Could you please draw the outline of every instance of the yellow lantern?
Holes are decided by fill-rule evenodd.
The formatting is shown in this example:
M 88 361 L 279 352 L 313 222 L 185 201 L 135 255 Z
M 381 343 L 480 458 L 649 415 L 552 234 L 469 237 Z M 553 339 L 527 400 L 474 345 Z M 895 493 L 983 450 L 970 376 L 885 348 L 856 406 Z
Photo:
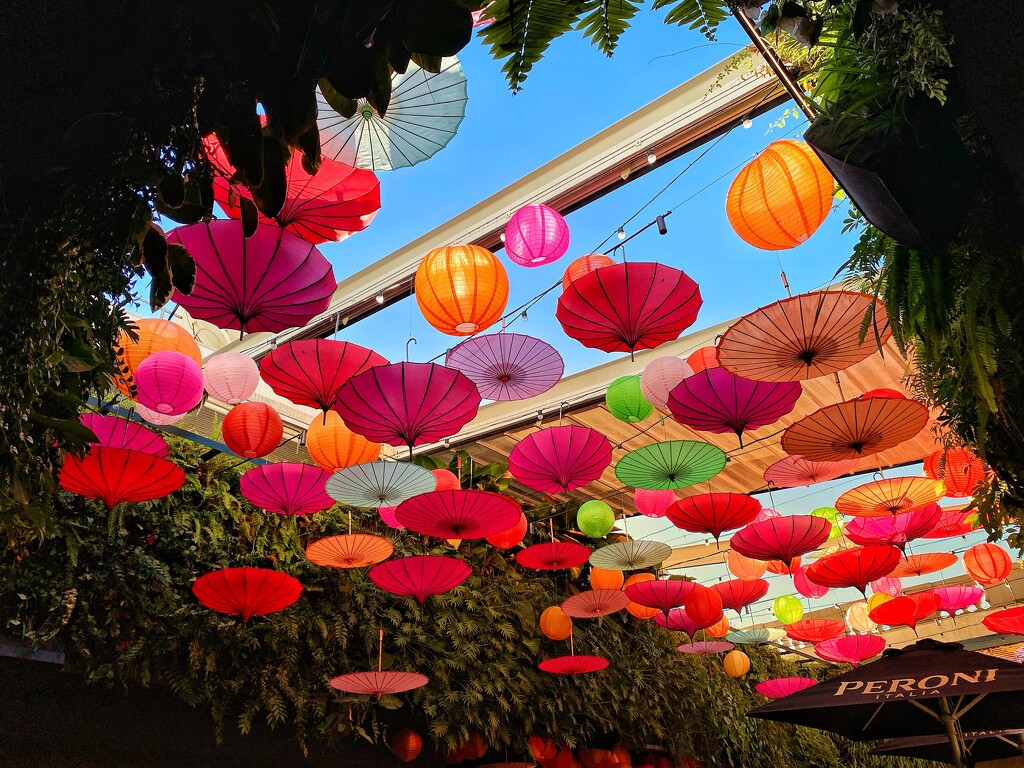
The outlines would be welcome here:
M 870 610 L 867 602 L 861 601 L 851 605 L 846 614 L 846 620 L 853 631 L 864 633 L 872 631 L 877 628 L 877 624 L 870 618 L 869 613 Z
M 748 673 L 750 669 L 750 661 L 748 656 L 740 650 L 732 650 L 725 657 L 723 663 L 725 670 L 730 677 L 737 678 L 742 677 Z
M 804 611 L 801 601 L 795 595 L 783 595 L 776 598 L 773 603 L 773 612 L 775 616 L 782 624 L 787 625 L 799 621 L 803 616 Z
M 874 593 L 868 598 L 867 603 L 869 612 L 879 606 L 895 598 L 887 593 Z

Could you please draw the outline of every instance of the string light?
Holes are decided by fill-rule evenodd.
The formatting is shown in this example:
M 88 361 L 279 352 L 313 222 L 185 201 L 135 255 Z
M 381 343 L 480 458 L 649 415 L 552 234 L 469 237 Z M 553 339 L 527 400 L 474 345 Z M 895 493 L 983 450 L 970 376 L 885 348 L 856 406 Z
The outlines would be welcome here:
M 657 156 L 653 151 L 649 151 L 646 156 L 649 165 L 653 165 L 657 160 Z
M 383 291 L 376 296 L 376 302 L 379 304 L 383 304 L 385 300 L 385 297 Z
M 623 227 L 619 227 L 616 233 L 619 240 L 624 240 L 626 236 L 626 234 Z
M 745 117 L 742 122 L 743 129 L 749 129 L 752 127 L 753 123 L 752 119 L 749 117 Z

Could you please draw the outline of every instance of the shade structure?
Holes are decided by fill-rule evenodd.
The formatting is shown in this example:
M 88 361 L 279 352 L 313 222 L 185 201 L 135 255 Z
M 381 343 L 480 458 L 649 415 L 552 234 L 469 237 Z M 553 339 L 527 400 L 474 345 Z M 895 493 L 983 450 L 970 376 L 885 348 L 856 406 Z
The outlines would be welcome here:
M 832 374 L 850 367 L 876 352 L 889 337 L 888 319 L 883 303 L 870 294 L 847 291 L 816 291 L 788 298 L 760 308 L 733 323 L 718 341 L 718 361 L 723 368 L 739 376 L 760 381 L 799 381 Z M 871 323 L 862 341 L 862 328 L 869 311 Z
M 301 327 L 327 308 L 336 286 L 332 266 L 315 247 L 293 234 L 274 226 L 260 226 L 252 237 L 245 237 L 242 222 L 234 220 L 218 220 L 176 228 L 167 234 L 167 242 L 182 244 L 196 261 L 196 284 L 188 297 L 175 290 L 171 298 L 197 319 L 205 320 L 220 328 L 238 330 L 242 333 L 260 331 L 274 333 L 293 327 Z
M 902 554 L 898 548 L 888 545 L 866 545 L 839 551 L 821 558 L 810 565 L 806 573 L 807 577 L 810 581 L 819 585 L 831 588 L 855 587 L 864 595 L 868 583 L 883 576 L 888 576 L 900 561 Z
M 755 645 L 768 642 L 771 636 L 768 629 L 761 627 L 745 629 L 730 631 L 726 636 L 727 640 L 738 645 Z
M 319 566 L 343 569 L 350 569 L 366 567 L 383 561 L 390 557 L 394 550 L 392 543 L 383 537 L 356 533 L 331 536 L 316 540 L 305 549 L 306 558 Z
M 326 413 L 333 407 L 338 389 L 353 376 L 375 366 L 389 364 L 386 359 L 370 349 L 348 342 L 325 339 L 312 339 L 287 342 L 273 350 L 259 361 L 260 377 L 278 394 L 296 404 L 320 409 Z
M 445 593 L 461 585 L 469 576 L 472 570 L 469 564 L 456 558 L 444 556 L 425 555 L 399 558 L 385 561 L 373 567 L 368 573 L 369 577 L 380 589 L 397 596 L 414 598 L 422 605 L 429 596 Z
M 982 619 L 983 625 L 991 631 L 996 633 L 1024 635 L 1024 606 L 1018 606 L 991 612 Z
M 396 694 L 423 687 L 429 683 L 429 678 L 422 674 L 413 672 L 384 670 L 348 673 L 334 677 L 329 682 L 330 686 L 337 690 L 356 695 L 370 695 L 378 697 L 388 694 Z
M 815 583 L 808 578 L 807 573 L 809 565 L 803 565 L 793 570 L 793 579 L 794 587 L 801 595 L 811 598 L 819 598 L 828 593 L 829 587 Z
M 622 542 L 615 542 L 602 547 L 592 552 L 589 557 L 590 563 L 596 567 L 612 570 L 634 570 L 651 567 L 662 563 L 671 556 L 672 548 L 666 543 L 650 540 L 631 540 Z
M 99 499 L 110 509 L 120 502 L 144 502 L 164 497 L 182 487 L 185 482 L 185 474 L 179 467 L 164 458 L 132 449 L 103 446 L 92 446 L 84 456 L 68 454 L 59 473 L 58 480 L 61 489 L 90 498 Z
M 400 362 L 388 365 L 375 366 L 349 379 L 337 392 L 335 407 L 351 430 L 374 442 L 411 447 L 421 444 L 439 441 L 456 433 L 476 415 L 482 398 L 473 382 L 458 371 L 437 364 Z
M 734 610 L 739 615 L 744 608 L 764 597 L 768 592 L 769 584 L 766 580 L 760 579 L 753 581 L 747 581 L 736 579 L 711 584 L 711 588 L 718 592 L 722 599 L 723 608 Z
M 735 529 L 750 523 L 757 515 L 761 508 L 761 503 L 750 495 L 733 493 L 707 493 L 687 497 L 676 502 L 666 510 L 666 518 L 677 527 L 691 532 L 711 534 L 717 541 L 724 531 Z
M 356 101 L 354 114 L 348 118 L 340 114 L 331 102 L 341 105 L 332 89 L 322 85 L 317 93 L 317 120 L 323 157 L 334 159 L 355 167 L 375 171 L 388 171 L 417 164 L 433 156 L 451 141 L 463 119 L 467 100 L 466 79 L 458 59 L 452 56 L 442 59 L 439 73 L 431 73 L 410 62 L 404 73 L 395 72 L 391 77 L 391 95 L 385 115 L 380 115 L 364 98 Z
M 633 500 L 638 512 L 647 517 L 664 517 L 666 510 L 677 498 L 671 489 L 655 490 L 650 490 L 642 488 L 636 488 L 633 494 Z
M 858 463 L 857 459 L 852 459 L 841 461 L 812 461 L 799 456 L 787 456 L 771 465 L 764 473 L 764 478 L 766 482 L 778 488 L 787 488 L 812 485 L 818 483 L 838 478 L 853 471 Z
M 895 578 L 906 578 L 924 575 L 940 571 L 955 564 L 958 558 L 955 554 L 946 552 L 935 552 L 916 554 L 907 556 L 888 574 Z
M 537 396 L 551 389 L 562 377 L 564 365 L 561 355 L 548 343 L 527 335 L 511 333 L 498 333 L 472 337 L 447 352 L 444 366 L 460 371 L 476 385 L 483 399 L 501 401 L 515 401 Z
M 626 485 L 647 490 L 669 490 L 691 486 L 709 480 L 720 472 L 728 461 L 724 450 L 704 441 L 675 440 L 649 444 L 629 452 L 616 463 L 615 470 L 616 477 Z
M 668 410 L 669 393 L 685 378 L 693 374 L 693 371 L 684 359 L 672 356 L 666 356 L 653 360 L 645 366 L 640 378 L 641 390 L 644 396 L 652 405 L 661 410 Z
M 675 339 L 696 320 L 702 301 L 698 285 L 683 272 L 665 265 L 651 262 L 628 262 L 600 268 L 576 278 L 560 296 L 555 314 L 565 333 L 585 346 L 608 352 L 631 352 L 653 348 Z
M 886 643 L 885 639 L 878 635 L 847 635 L 822 641 L 816 644 L 814 648 L 816 654 L 822 659 L 850 664 L 855 667 L 862 662 L 879 655 L 885 649 Z
M 537 667 L 542 671 L 555 674 L 577 675 L 599 671 L 607 667 L 609 663 L 607 659 L 598 656 L 574 655 L 555 657 L 540 662 Z
M 586 563 L 590 555 L 590 549 L 574 542 L 562 541 L 556 541 L 532 545 L 525 548 L 516 554 L 516 560 L 521 566 L 538 570 L 560 570 L 578 567 Z
M 666 614 L 672 609 L 683 605 L 687 596 L 695 587 L 696 583 L 691 581 L 676 579 L 656 579 L 654 580 L 638 582 L 625 587 L 623 591 L 629 600 L 643 606 L 656 609 Z
M 509 456 L 509 469 L 516 480 L 531 489 L 551 494 L 564 493 L 586 485 L 599 478 L 611 461 L 612 447 L 608 439 L 596 430 L 576 425 L 568 425 L 543 428 L 520 440 Z
M 931 539 L 965 535 L 977 529 L 977 525 L 973 520 L 973 512 L 968 512 L 961 509 L 944 509 L 935 527 L 922 537 Z
M 959 498 L 971 497 L 986 478 L 986 465 L 972 452 L 965 448 L 936 451 L 925 458 L 923 469 L 925 475 L 943 481 L 947 496 Z
M 731 651 L 735 646 L 733 643 L 724 641 L 698 641 L 679 645 L 676 650 L 681 653 L 700 655 L 709 655 Z
M 940 600 L 940 609 L 947 612 L 951 615 L 980 603 L 986 596 L 985 590 L 980 587 L 961 585 L 935 587 L 931 591 L 938 595 Z
M 987 586 L 998 584 L 1005 580 L 1011 572 L 1013 567 L 1013 562 L 1005 550 L 993 543 L 985 542 L 971 547 L 964 553 L 963 560 L 965 571 L 980 584 Z
M 436 478 L 426 469 L 413 464 L 388 461 L 375 461 L 355 465 L 338 470 L 326 481 L 325 490 L 333 499 L 348 506 L 376 508 L 394 506 L 418 494 L 432 492 L 436 486 Z
M 89 445 L 133 450 L 159 457 L 165 457 L 169 450 L 166 441 L 158 434 L 136 422 L 121 417 L 92 413 L 84 413 L 79 416 L 80 423 L 92 432 L 97 439 Z
M 136 398 L 139 403 L 161 414 L 174 415 L 186 413 L 195 407 L 202 398 L 204 390 L 202 368 L 186 355 L 173 351 L 165 351 L 152 354 L 140 363 L 135 372 Z
M 933 504 L 943 497 L 944 489 L 941 482 L 925 477 L 900 477 L 877 480 L 861 485 L 844 492 L 836 501 L 835 508 L 842 514 L 857 517 L 884 517 L 920 509 Z
M 821 408 L 789 426 L 783 434 L 781 444 L 786 453 L 817 461 L 837 461 L 855 459 L 885 451 L 915 437 L 928 423 L 928 409 L 922 404 L 903 397 L 861 397 Z
M 748 557 L 731 548 L 726 553 L 726 564 L 729 571 L 733 576 L 742 580 L 753 581 L 761 578 L 767 572 L 767 566 L 765 562 Z
M 253 505 L 277 514 L 297 516 L 313 514 L 332 507 L 336 501 L 325 492 L 325 484 L 331 474 L 317 467 L 300 463 L 276 463 L 255 467 L 246 471 L 240 479 L 240 491 Z
M 828 540 L 832 525 L 827 520 L 809 515 L 793 515 L 768 519 L 762 521 L 749 523 L 734 534 L 730 540 L 730 547 L 744 556 L 761 560 L 779 560 L 787 566 L 787 572 L 791 572 L 790 564 L 800 556 L 818 549 Z
M 260 568 L 241 567 L 220 569 L 200 576 L 192 585 L 192 590 L 198 600 L 206 607 L 221 613 L 237 616 L 246 621 L 253 616 L 264 615 L 283 610 L 297 601 L 302 591 L 302 586 L 298 579 L 283 572 Z
M 1015 763 L 1009 761 L 1015 759 L 1019 762 L 1024 760 L 1024 747 L 1022 747 L 1023 728 L 990 731 L 968 732 L 962 734 L 963 744 L 962 756 L 969 756 L 974 765 L 994 765 L 1011 766 Z M 872 750 L 871 754 L 892 757 L 906 757 L 941 763 L 954 763 L 956 758 L 947 736 L 927 736 L 887 740 Z
M 595 618 L 617 612 L 629 605 L 630 599 L 624 592 L 618 589 L 593 589 L 580 592 L 566 599 L 561 605 L 562 611 L 567 615 L 574 618 Z
M 742 446 L 742 432 L 772 424 L 793 410 L 802 392 L 800 382 L 760 382 L 739 377 L 721 367 L 705 369 L 682 380 L 669 394 L 669 410 L 675 420 L 694 429 L 718 434 L 731 432 L 737 435 Z
M 815 679 L 803 677 L 772 678 L 755 684 L 755 690 L 764 697 L 771 699 L 778 699 L 792 694 L 816 684 Z
M 260 381 L 259 368 L 255 360 L 242 352 L 218 352 L 205 363 L 203 370 L 204 385 L 207 393 L 212 398 L 231 405 L 237 404 L 250 398 L 254 393 Z
M 522 514 L 519 505 L 511 499 L 500 494 L 476 490 L 444 490 L 416 495 L 400 503 L 394 516 L 402 526 L 416 533 L 446 539 L 470 539 L 481 538 L 505 531 L 517 523 Z
M 869 615 L 872 621 L 878 624 L 909 626 L 916 633 L 916 623 L 934 614 L 939 610 L 941 602 L 940 596 L 931 591 L 927 591 L 899 597 L 881 604 L 870 611 Z
M 792 640 L 814 644 L 844 636 L 846 627 L 843 621 L 835 619 L 819 619 L 804 619 L 790 624 L 784 627 L 787 636 Z
M 117 372 L 112 378 L 121 393 L 128 397 L 133 397 L 137 394 L 134 379 L 134 374 L 139 364 L 147 357 L 157 352 L 170 350 L 183 353 L 198 364 L 202 366 L 202 354 L 191 333 L 182 326 L 167 320 L 155 318 L 141 318 L 134 321 L 131 335 L 126 329 L 121 331 L 113 346 Z
M 846 536 L 856 544 L 892 544 L 904 550 L 907 544 L 933 530 L 942 514 L 942 509 L 936 504 L 931 504 L 925 507 L 907 512 L 894 514 L 887 517 L 859 517 L 849 522 L 844 529 Z
M 526 267 L 537 267 L 557 260 L 567 252 L 570 241 L 570 231 L 565 219 L 551 207 L 540 203 L 524 205 L 512 214 L 505 229 L 504 247 L 507 255 L 516 264 Z
M 375 461 L 380 455 L 380 445 L 369 441 L 348 429 L 337 412 L 332 410 L 325 413 L 315 415 L 306 430 L 306 448 L 314 462 L 320 467 L 332 473 L 340 469 L 357 464 Z

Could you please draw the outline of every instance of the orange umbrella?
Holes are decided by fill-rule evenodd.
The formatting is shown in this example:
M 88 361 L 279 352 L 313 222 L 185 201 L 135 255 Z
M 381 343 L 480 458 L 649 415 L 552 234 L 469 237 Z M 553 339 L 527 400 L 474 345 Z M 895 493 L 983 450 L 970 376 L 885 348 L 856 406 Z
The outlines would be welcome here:
M 305 551 L 307 559 L 320 566 L 347 569 L 361 568 L 379 563 L 390 557 L 394 550 L 392 543 L 383 537 L 366 534 L 343 534 L 320 539 L 310 544 Z
M 857 517 L 879 517 L 917 510 L 936 502 L 944 496 L 943 482 L 924 477 L 897 477 L 870 482 L 845 491 L 836 501 L 835 508 L 842 514 Z
M 928 574 L 940 571 L 956 563 L 958 559 L 955 554 L 942 552 L 909 555 L 888 575 L 895 578 L 904 578 Z

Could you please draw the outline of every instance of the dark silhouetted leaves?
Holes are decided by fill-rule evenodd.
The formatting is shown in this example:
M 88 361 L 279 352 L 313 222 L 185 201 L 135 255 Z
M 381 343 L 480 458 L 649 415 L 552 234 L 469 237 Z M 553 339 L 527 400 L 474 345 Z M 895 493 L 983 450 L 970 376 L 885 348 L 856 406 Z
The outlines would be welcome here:
M 263 181 L 258 187 L 249 187 L 254 202 L 261 213 L 268 217 L 274 217 L 279 213 L 285 202 L 287 184 L 286 179 L 285 166 L 287 159 L 283 147 L 277 139 L 270 137 L 263 137 Z
M 196 265 L 194 260 L 183 245 L 174 243 L 168 245 L 167 258 L 167 268 L 172 286 L 184 295 L 190 295 L 195 285 L 196 275 Z
M 150 295 L 149 302 L 152 310 L 156 311 L 162 307 L 168 300 L 173 290 L 169 271 L 165 270 L 152 276 L 150 287 Z
M 173 171 L 169 171 L 163 178 L 158 186 L 158 190 L 159 200 L 163 206 L 172 209 L 180 208 L 184 202 L 185 198 L 185 183 L 182 177 Z
M 469 42 L 472 31 L 472 18 L 469 9 L 464 5 L 453 0 L 401 0 L 398 9 L 402 43 L 410 50 L 415 53 L 437 56 L 450 56 L 455 54 Z
M 238 196 L 238 203 L 240 210 L 244 237 L 248 238 L 253 236 L 256 232 L 258 227 L 259 213 L 254 203 L 248 197 Z
M 156 225 L 151 225 L 144 235 L 141 245 L 142 261 L 148 272 L 153 276 L 166 270 L 168 245 L 162 231 Z
M 329 79 L 324 78 L 319 81 L 319 88 L 324 98 L 332 108 L 341 116 L 347 118 L 353 117 L 356 113 L 357 105 L 355 101 L 343 95 L 332 83 Z

